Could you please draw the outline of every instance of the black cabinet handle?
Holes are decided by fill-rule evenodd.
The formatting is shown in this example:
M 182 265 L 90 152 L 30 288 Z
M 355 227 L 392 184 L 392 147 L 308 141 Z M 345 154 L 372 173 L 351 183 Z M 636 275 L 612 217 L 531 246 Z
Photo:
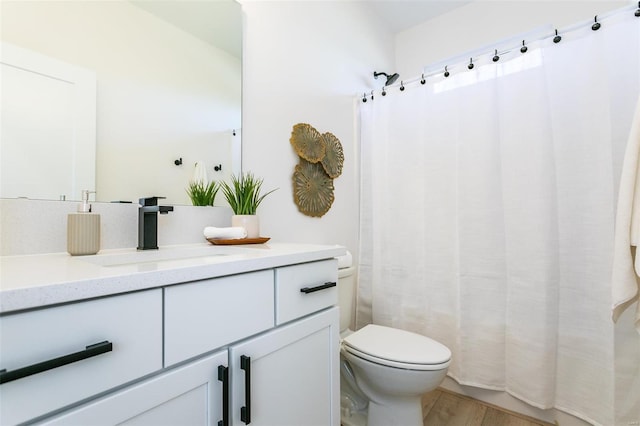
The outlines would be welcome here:
M 222 365 L 218 365 L 218 380 L 222 382 L 223 392 L 223 402 L 222 400 L 223 408 L 223 416 L 222 420 L 218 421 L 218 426 L 229 426 L 229 387 L 228 372 L 228 368 Z
M 0 370 L 0 384 L 6 383 L 26 377 L 53 369 L 79 361 L 112 351 L 113 347 L 112 343 L 108 341 L 98 343 L 87 346 L 85 350 L 66 355 L 42 362 L 10 371 L 4 369 Z
M 335 282 L 327 282 L 323 284 L 315 287 L 305 287 L 300 289 L 300 292 L 307 294 L 326 289 L 331 288 L 336 286 L 338 284 Z
M 251 368 L 251 358 L 247 356 L 243 355 L 240 357 L 241 365 L 241 369 L 245 371 L 245 406 L 241 407 L 241 421 L 248 425 L 251 421 L 251 394 L 250 390 L 251 386 L 251 380 L 250 376 Z

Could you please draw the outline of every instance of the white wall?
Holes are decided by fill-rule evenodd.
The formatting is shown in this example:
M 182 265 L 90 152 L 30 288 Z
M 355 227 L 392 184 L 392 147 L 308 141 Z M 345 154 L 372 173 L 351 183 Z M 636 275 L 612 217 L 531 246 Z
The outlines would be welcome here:
M 223 172 L 231 172 L 231 130 L 241 126 L 241 64 L 239 59 L 184 32 L 126 1 L 3 1 L 1 5 L 2 40 L 95 71 L 97 79 L 97 186 L 96 199 L 103 201 L 124 200 L 134 201 L 143 196 L 166 196 L 168 203 L 190 204 L 185 188 L 193 174 L 195 161 L 206 160 L 211 179 L 220 180 L 224 174 L 214 173 L 213 166 L 224 162 Z M 176 168 L 174 160 L 183 157 L 184 165 Z M 78 199 L 81 194 L 72 194 L 71 199 Z
M 389 69 L 393 62 L 393 38 L 362 6 L 362 2 L 326 1 L 242 1 L 245 18 L 243 98 L 243 169 L 264 177 L 264 189 L 279 188 L 276 192 L 268 196 L 258 210 L 263 234 L 277 241 L 341 244 L 357 255 L 358 227 L 358 176 L 354 108 L 355 94 L 371 86 L 374 81 L 372 74 L 375 69 Z M 293 125 L 307 122 L 321 132 L 332 132 L 341 142 L 346 156 L 342 175 L 334 180 L 335 200 L 330 210 L 321 218 L 308 217 L 299 212 L 293 200 L 291 178 L 298 159 L 289 142 Z

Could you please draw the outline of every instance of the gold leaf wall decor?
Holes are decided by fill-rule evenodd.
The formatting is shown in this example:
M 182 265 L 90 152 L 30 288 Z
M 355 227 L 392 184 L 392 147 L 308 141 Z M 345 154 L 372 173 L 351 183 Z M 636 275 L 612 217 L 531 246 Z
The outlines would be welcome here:
M 331 133 L 327 132 L 321 135 L 321 139 L 325 142 L 326 148 L 325 156 L 321 160 L 322 165 L 326 173 L 332 178 L 337 178 L 342 172 L 344 157 L 342 146 L 337 137 Z
M 325 156 L 326 146 L 325 142 L 321 139 L 321 135 L 315 128 L 308 124 L 304 123 L 299 123 L 294 126 L 290 140 L 290 142 L 299 156 L 310 162 L 315 163 L 319 161 Z
M 300 211 L 308 216 L 317 217 L 323 216 L 330 208 L 334 200 L 334 191 L 333 180 L 326 173 L 321 164 L 309 162 L 301 158 L 299 164 L 295 166 L 295 170 L 293 176 L 293 184 L 294 200 Z
M 328 132 L 321 134 L 312 126 L 306 123 L 299 123 L 293 126 L 290 142 L 300 159 L 298 165 L 296 165 L 292 176 L 294 201 L 298 207 L 299 211 L 306 215 L 314 217 L 320 217 L 327 213 L 335 199 L 333 179 L 338 177 L 342 172 L 344 161 L 344 155 L 342 145 L 336 136 Z

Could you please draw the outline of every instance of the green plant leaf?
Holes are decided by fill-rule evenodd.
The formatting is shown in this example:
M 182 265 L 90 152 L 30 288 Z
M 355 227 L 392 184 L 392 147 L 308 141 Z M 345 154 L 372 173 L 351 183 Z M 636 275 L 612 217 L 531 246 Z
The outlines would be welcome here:
M 275 191 L 277 188 L 263 194 L 261 194 L 263 179 L 255 177 L 250 171 L 245 174 L 241 173 L 239 177 L 232 175 L 230 184 L 226 182 L 222 182 L 220 186 L 227 201 L 236 215 L 255 215 L 258 207 L 267 195 Z
M 186 190 L 194 206 L 213 206 L 214 204 L 215 198 L 221 186 L 217 182 L 213 181 L 208 184 L 200 181 L 195 182 L 190 182 L 189 186 Z

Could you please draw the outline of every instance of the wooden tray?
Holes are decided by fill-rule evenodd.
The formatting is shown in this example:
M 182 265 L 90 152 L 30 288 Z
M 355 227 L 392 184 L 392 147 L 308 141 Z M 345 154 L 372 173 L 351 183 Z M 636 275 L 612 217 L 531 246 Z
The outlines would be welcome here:
M 255 244 L 262 244 L 270 240 L 270 237 L 260 237 L 256 238 L 252 238 L 232 239 L 220 239 L 206 238 L 210 243 L 216 245 L 232 245 Z

